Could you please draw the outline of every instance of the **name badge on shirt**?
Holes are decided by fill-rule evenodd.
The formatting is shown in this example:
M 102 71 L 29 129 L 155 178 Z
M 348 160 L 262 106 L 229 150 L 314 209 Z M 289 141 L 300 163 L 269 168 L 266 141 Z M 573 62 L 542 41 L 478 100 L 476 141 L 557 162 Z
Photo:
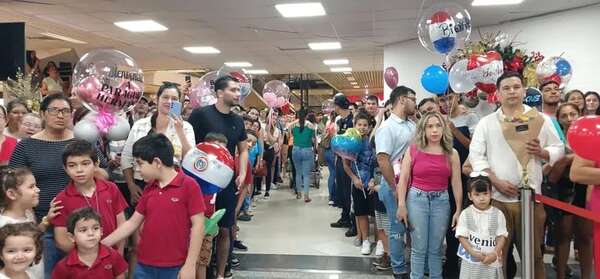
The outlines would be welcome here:
M 515 126 L 516 132 L 524 132 L 529 130 L 529 128 L 528 124 L 521 124 L 523 125 L 519 125 Z

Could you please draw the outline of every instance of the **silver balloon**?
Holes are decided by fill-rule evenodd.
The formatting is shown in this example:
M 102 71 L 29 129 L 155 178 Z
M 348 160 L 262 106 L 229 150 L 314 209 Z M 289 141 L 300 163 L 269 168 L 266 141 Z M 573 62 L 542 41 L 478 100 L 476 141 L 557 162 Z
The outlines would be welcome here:
M 88 119 L 83 119 L 75 125 L 73 130 L 75 138 L 81 139 L 89 142 L 95 145 L 100 135 L 99 131 L 95 123 Z
M 449 75 L 449 83 L 453 91 L 457 93 L 465 93 L 470 91 L 475 88 L 475 84 L 471 78 L 469 71 L 467 69 L 468 59 L 464 59 L 458 61 L 454 64 L 450 70 Z
M 112 141 L 116 141 L 125 140 L 127 139 L 129 134 L 130 128 L 128 120 L 126 118 L 119 116 L 121 117 L 117 117 L 117 121 L 113 126 L 109 128 L 107 135 L 107 138 Z

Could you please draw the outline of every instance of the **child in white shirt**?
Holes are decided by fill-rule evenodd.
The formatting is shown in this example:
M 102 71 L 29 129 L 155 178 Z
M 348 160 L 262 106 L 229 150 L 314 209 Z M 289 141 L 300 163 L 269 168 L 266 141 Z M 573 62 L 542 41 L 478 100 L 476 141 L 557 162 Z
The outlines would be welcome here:
M 468 197 L 472 204 L 461 212 L 456 231 L 456 236 L 459 240 L 460 244 L 457 254 L 462 260 L 460 274 L 460 279 L 475 278 L 503 278 L 501 260 L 501 253 L 508 234 L 506 227 L 506 221 L 502 212 L 491 205 L 491 197 L 492 185 L 490 179 L 485 175 L 471 173 L 471 177 L 467 183 Z

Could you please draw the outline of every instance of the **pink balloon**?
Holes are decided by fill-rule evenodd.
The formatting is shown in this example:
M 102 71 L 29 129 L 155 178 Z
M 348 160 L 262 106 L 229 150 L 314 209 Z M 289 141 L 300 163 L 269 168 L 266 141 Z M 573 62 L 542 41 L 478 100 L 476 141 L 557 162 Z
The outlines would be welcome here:
M 279 108 L 284 106 L 287 102 L 287 100 L 283 97 L 279 96 L 281 97 L 277 97 L 276 107 Z
M 88 101 L 94 98 L 98 95 L 102 85 L 96 77 L 90 76 L 81 80 L 77 85 L 75 90 L 75 94 L 82 100 Z
M 385 69 L 384 78 L 384 79 L 386 83 L 391 89 L 395 89 L 397 87 L 398 83 L 398 74 L 397 70 L 393 67 L 388 67 Z
M 267 92 L 263 94 L 263 98 L 265 102 L 269 108 L 273 108 L 277 106 L 277 97 L 274 93 L 268 92 Z
M 207 105 L 211 105 L 216 103 L 216 98 L 214 90 L 214 82 L 217 78 L 217 71 L 213 71 L 206 74 L 200 78 L 198 83 L 193 86 L 190 91 L 190 105 L 194 108 L 202 107 Z

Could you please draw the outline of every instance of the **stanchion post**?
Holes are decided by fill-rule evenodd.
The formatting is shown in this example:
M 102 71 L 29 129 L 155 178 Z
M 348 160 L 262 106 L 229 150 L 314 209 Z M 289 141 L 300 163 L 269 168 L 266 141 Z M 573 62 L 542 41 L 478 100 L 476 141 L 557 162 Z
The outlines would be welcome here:
M 522 271 L 521 278 L 526 279 L 534 279 L 534 249 L 540 249 L 540 247 L 534 247 L 534 240 L 533 242 L 534 234 L 534 190 L 529 187 L 520 187 L 521 207 L 521 255 Z

